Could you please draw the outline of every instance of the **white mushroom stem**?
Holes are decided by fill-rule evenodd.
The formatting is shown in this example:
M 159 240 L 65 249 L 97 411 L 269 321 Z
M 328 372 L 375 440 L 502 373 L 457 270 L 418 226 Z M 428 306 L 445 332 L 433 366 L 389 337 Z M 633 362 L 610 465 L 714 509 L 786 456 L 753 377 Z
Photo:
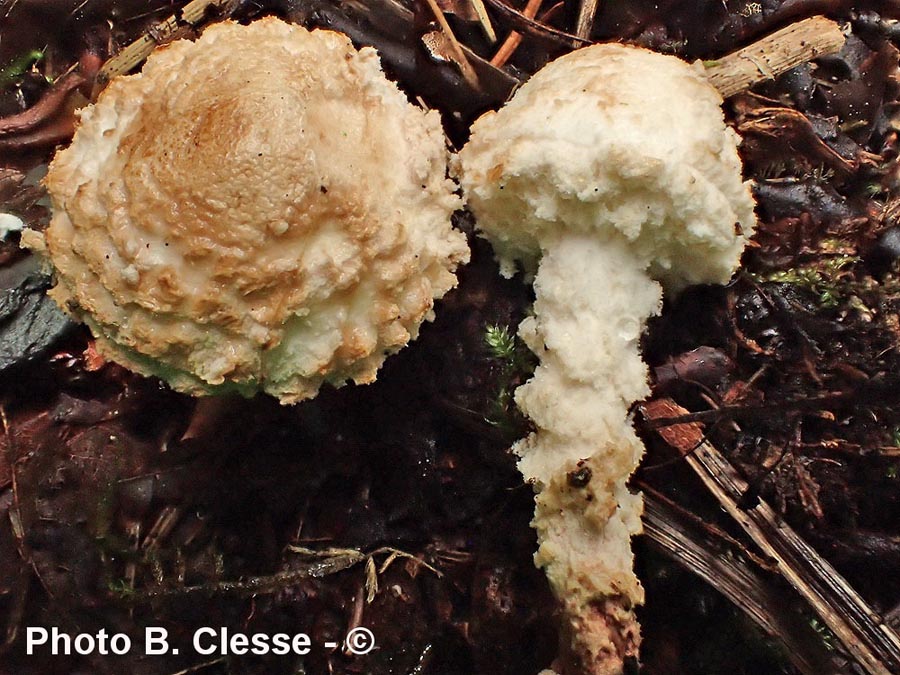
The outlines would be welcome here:
M 640 633 L 632 608 L 643 601 L 643 590 L 632 569 L 631 536 L 640 532 L 641 497 L 628 491 L 626 482 L 640 460 L 644 448 L 633 430 L 629 413 L 632 402 L 648 395 L 647 368 L 640 355 L 639 340 L 647 317 L 659 313 L 662 288 L 643 271 L 643 265 L 622 242 L 590 234 L 565 233 L 546 243 L 536 277 L 534 315 L 522 323 L 520 333 L 541 361 L 533 378 L 516 392 L 516 403 L 534 422 L 538 430 L 515 446 L 523 476 L 537 487 L 535 523 L 539 545 L 534 561 L 544 569 L 565 607 L 567 641 L 579 663 L 576 669 L 588 672 L 610 672 L 620 668 L 624 657 L 637 655 Z

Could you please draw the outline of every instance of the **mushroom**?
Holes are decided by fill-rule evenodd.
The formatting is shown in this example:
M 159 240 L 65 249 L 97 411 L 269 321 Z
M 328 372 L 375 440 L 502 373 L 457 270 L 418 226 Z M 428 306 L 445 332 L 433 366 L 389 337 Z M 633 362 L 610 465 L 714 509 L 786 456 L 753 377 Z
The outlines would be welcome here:
M 534 377 L 516 391 L 515 400 L 537 430 L 514 446 L 521 472 L 536 490 L 537 565 L 543 567 L 563 608 L 564 624 L 560 669 L 567 673 L 619 673 L 625 661 L 636 657 L 640 639 L 634 608 L 643 601 L 643 590 L 634 573 L 630 538 L 641 530 L 642 499 L 625 485 L 645 450 L 633 429 L 629 407 L 649 394 L 648 371 L 641 358 L 639 341 L 647 319 L 661 310 L 662 287 L 675 294 L 689 284 L 727 282 L 756 223 L 749 185 L 742 181 L 736 134 L 724 124 L 720 95 L 704 78 L 701 67 L 635 47 L 609 43 L 585 48 L 559 58 L 534 75 L 498 113 L 487 112 L 473 126 L 470 141 L 459 153 L 455 169 L 480 231 L 492 242 L 504 275 L 512 275 L 518 262 L 534 277 L 534 313 L 520 325 L 520 334 L 540 359 Z
M 31 231 L 25 241 L 46 255 L 58 281 L 51 294 L 64 309 L 90 326 L 102 354 L 140 373 L 159 376 L 177 390 L 194 394 L 266 391 L 287 404 L 314 396 L 323 383 L 371 382 L 385 359 L 417 336 L 421 322 L 433 318 L 433 303 L 456 284 L 455 269 L 470 256 L 464 234 L 451 228 L 451 215 L 461 202 L 447 173 L 448 153 L 438 113 L 417 108 L 384 76 L 374 49 L 356 50 L 346 36 L 323 30 L 311 31 L 270 17 L 244 26 L 229 21 L 211 26 L 195 41 L 179 40 L 152 53 L 140 74 L 114 79 L 95 103 L 83 110 L 71 146 L 55 155 L 46 180 L 55 213 L 43 237 Z

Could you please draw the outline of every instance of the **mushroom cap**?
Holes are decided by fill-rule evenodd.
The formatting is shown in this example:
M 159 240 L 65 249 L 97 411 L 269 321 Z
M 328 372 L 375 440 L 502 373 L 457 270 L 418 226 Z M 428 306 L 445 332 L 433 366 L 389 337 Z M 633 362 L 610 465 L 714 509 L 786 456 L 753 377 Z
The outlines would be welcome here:
M 742 182 L 737 135 L 724 124 L 720 94 L 706 81 L 700 66 L 692 66 L 678 58 L 619 44 L 603 44 L 580 49 L 551 62 L 526 82 L 500 111 L 484 114 L 473 126 L 470 140 L 459 154 L 455 169 L 480 230 L 490 239 L 507 274 L 511 274 L 518 259 L 531 269 L 550 240 L 564 231 L 596 232 L 599 236 L 623 239 L 651 274 L 673 291 L 691 283 L 728 281 L 738 262 L 741 252 L 756 223 L 749 184 Z
M 162 377 L 176 389 L 195 394 L 234 390 L 247 394 L 263 389 L 287 403 L 314 396 L 322 383 L 371 382 L 384 359 L 416 337 L 421 322 L 432 317 L 433 302 L 456 284 L 454 271 L 470 254 L 463 234 L 451 228 L 450 217 L 460 202 L 446 173 L 448 155 L 439 115 L 416 107 L 384 76 L 374 49 L 356 50 L 347 37 L 330 31 L 312 31 L 269 17 L 244 26 L 229 22 L 212 25 L 195 41 L 177 41 L 152 53 L 141 73 L 112 81 L 95 104 L 85 109 L 71 145 L 55 156 L 46 179 L 55 213 L 45 236 L 45 248 L 58 282 L 51 295 L 68 311 L 89 324 L 103 353 L 136 371 Z

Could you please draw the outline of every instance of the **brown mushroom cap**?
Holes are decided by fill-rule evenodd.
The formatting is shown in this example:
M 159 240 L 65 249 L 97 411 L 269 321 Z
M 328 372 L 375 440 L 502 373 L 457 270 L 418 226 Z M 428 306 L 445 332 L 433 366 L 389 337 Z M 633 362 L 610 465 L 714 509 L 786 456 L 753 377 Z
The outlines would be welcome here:
M 289 402 L 314 396 L 322 383 L 370 382 L 385 358 L 415 338 L 422 321 L 432 316 L 433 301 L 455 285 L 454 270 L 469 257 L 464 236 L 450 227 L 450 216 L 460 203 L 446 174 L 447 152 L 438 114 L 415 108 L 383 74 L 374 49 L 356 50 L 345 36 L 329 31 L 312 31 L 270 17 L 245 26 L 228 22 L 210 26 L 196 42 L 178 41 L 153 53 L 140 74 L 113 80 L 94 105 L 84 110 L 73 143 L 53 159 L 46 182 L 54 203 L 54 219 L 45 234 L 45 247 L 59 280 L 51 295 L 65 308 L 89 324 L 103 353 L 139 372 L 161 376 L 177 389 L 196 394 L 228 389 L 251 393 L 259 388 Z

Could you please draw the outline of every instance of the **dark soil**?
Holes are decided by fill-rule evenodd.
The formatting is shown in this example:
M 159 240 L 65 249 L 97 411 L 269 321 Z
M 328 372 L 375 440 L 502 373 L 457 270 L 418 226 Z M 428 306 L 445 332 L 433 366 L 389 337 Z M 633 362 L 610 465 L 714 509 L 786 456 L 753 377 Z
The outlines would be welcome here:
M 486 244 L 471 236 L 474 258 L 415 343 L 387 362 L 375 385 L 324 391 L 314 400 L 287 409 L 268 398 L 194 400 L 98 359 L 88 333 L 57 315 L 13 236 L 0 246 L 0 278 L 6 297 L 0 311 L 0 414 L 0 673 L 371 673 L 523 675 L 548 666 L 557 651 L 554 603 L 544 577 L 533 565 L 532 494 L 518 474 L 508 446 L 528 430 L 509 397 L 533 364 L 517 345 L 512 356 L 490 345 L 490 335 L 513 335 L 532 298 L 522 280 L 502 281 Z M 726 113 L 742 135 L 746 176 L 755 180 L 761 226 L 739 274 L 728 288 L 690 288 L 649 326 L 644 352 L 654 371 L 654 396 L 670 396 L 692 412 L 720 411 L 706 420 L 710 439 L 752 483 L 755 498 L 766 499 L 883 614 L 900 604 L 900 319 L 900 187 L 898 163 L 900 9 L 890 2 L 642 2 L 601 2 L 592 38 L 632 42 L 691 58 L 713 59 L 793 20 L 825 12 L 849 26 L 844 51 L 801 66 L 726 102 Z M 71 133 L 72 108 L 89 95 L 99 63 L 181 3 L 17 1 L 0 4 L 0 117 L 29 110 L 52 90 L 49 81 L 79 62 L 85 78 L 34 117 L 28 130 L 0 136 L 0 208 L 40 228 L 48 215 L 29 171 L 49 159 L 55 144 Z M 432 61 L 418 39 L 432 28 L 423 2 L 397 14 L 388 3 L 279 2 L 233 2 L 227 9 L 243 21 L 271 12 L 308 24 L 341 28 L 361 43 L 376 45 L 405 90 L 442 111 L 451 139 L 460 145 L 473 118 L 506 98 L 512 84 L 567 48 L 559 39 L 528 34 L 502 75 L 480 64 L 481 87 L 473 90 L 451 64 Z M 776 636 L 766 636 L 721 595 L 638 538 L 639 573 L 647 589 L 642 673 L 794 673 Z M 339 640 L 356 624 L 372 629 L 378 648 L 364 657 L 349 657 L 339 648 L 313 650 L 308 657 L 200 656 L 189 645 L 195 627 L 213 626 L 246 633 L 308 632 L 316 643 Z M 749 545 L 674 452 L 638 421 L 649 451 L 637 479 Z M 124 657 L 24 655 L 27 626 L 54 626 L 69 634 L 104 630 L 129 634 L 137 647 Z M 451 22 L 464 42 L 484 58 L 494 52 L 457 2 L 446 2 Z M 145 657 L 141 648 L 144 626 L 165 626 L 180 655 Z M 566 2 L 546 21 L 571 32 L 578 4 Z M 808 623 L 815 617 L 798 597 L 790 601 Z M 502 37 L 513 27 L 504 15 L 492 14 Z M 821 630 L 823 648 L 840 650 L 826 630 Z M 43 49 L 34 66 L 21 57 Z M 461 213 L 458 225 L 471 233 L 469 218 Z

